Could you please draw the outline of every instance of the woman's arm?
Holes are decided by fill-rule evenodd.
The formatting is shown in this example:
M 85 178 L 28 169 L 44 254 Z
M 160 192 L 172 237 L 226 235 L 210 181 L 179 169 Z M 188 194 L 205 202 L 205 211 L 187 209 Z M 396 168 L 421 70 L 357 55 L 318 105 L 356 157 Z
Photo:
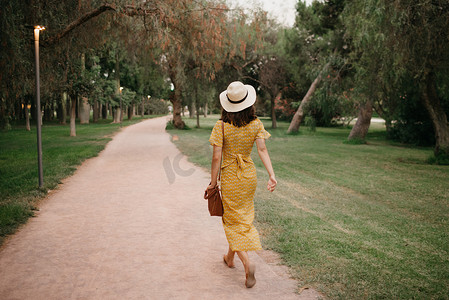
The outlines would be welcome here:
M 220 162 L 222 157 L 222 147 L 216 146 L 214 144 L 213 151 L 211 167 L 211 182 L 209 187 L 207 188 L 212 188 L 216 186 L 217 184 L 218 175 L 220 166 Z
M 259 156 L 261 159 L 269 175 L 269 181 L 268 179 L 267 189 L 271 192 L 273 192 L 277 184 L 277 179 L 276 181 L 275 176 L 271 161 L 264 139 L 256 139 L 256 144 Z

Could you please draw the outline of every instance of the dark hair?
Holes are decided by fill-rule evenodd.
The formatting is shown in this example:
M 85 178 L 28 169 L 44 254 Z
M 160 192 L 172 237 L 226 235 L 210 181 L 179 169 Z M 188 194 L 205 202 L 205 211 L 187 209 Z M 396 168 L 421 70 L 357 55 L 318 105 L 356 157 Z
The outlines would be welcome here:
M 254 105 L 251 106 L 241 111 L 237 112 L 228 112 L 222 108 L 221 119 L 222 120 L 235 126 L 240 127 L 246 126 L 248 124 L 252 121 L 256 119 L 257 119 L 256 113 Z

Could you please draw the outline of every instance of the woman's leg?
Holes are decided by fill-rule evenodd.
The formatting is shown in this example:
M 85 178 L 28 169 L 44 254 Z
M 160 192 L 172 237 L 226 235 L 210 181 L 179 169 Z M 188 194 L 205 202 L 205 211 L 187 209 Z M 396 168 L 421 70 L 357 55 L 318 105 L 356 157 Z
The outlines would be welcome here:
M 229 268 L 235 268 L 234 261 L 235 252 L 231 250 L 231 249 L 229 246 L 228 253 L 223 257 L 224 261 Z
M 237 251 L 237 254 L 240 259 L 242 262 L 244 266 L 245 272 L 246 273 L 248 272 L 248 268 L 250 263 L 248 255 L 249 254 L 245 251 Z
M 245 251 L 237 251 L 237 254 L 242 262 L 244 266 L 246 276 L 246 280 L 245 284 L 247 288 L 250 288 L 254 286 L 256 282 L 255 275 L 254 277 L 255 269 L 255 265 L 250 263 L 249 257 L 247 252 Z
M 225 264 L 230 268 L 234 268 L 234 262 L 235 252 L 238 255 L 244 266 L 244 267 L 246 278 L 245 284 L 247 288 L 250 288 L 254 286 L 256 282 L 255 275 L 254 277 L 255 271 L 255 265 L 250 263 L 249 257 L 247 252 L 245 251 L 238 251 L 234 252 L 231 248 L 229 248 L 228 253 L 225 255 L 223 257 Z

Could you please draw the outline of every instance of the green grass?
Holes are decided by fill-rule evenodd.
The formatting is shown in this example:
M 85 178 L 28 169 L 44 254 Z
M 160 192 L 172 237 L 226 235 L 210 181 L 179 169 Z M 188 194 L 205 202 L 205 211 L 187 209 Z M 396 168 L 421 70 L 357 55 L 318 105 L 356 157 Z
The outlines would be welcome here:
M 256 194 L 256 224 L 261 234 L 264 247 L 279 252 L 285 264 L 290 266 L 301 286 L 312 286 L 332 299 L 449 299 L 449 166 L 428 165 L 428 157 L 432 155 L 432 148 L 414 148 L 387 141 L 381 124 L 373 124 L 367 137 L 367 144 L 349 144 L 344 142 L 349 134 L 349 128 L 317 128 L 315 133 L 301 127 L 298 135 L 286 135 L 287 123 L 280 122 L 278 129 L 272 130 L 270 120 L 262 120 L 272 137 L 267 144 L 279 184 L 277 190 L 271 194 L 266 191 L 267 174 L 255 150 L 252 155 L 258 170 L 259 184 Z M 208 141 L 211 129 L 218 117 L 201 118 L 202 129 L 194 128 L 195 120 L 184 119 L 193 130 L 185 131 L 168 131 L 180 137 L 176 144 L 193 162 L 209 170 L 211 151 Z
M 124 120 L 123 125 L 111 123 L 111 120 L 100 120 L 98 124 L 81 125 L 77 124 L 76 129 L 77 137 L 69 137 L 70 129 L 68 125 L 62 126 L 55 123 L 44 123 L 42 130 L 43 163 L 44 183 L 43 189 L 38 187 L 37 152 L 36 129 L 33 125 L 30 132 L 26 131 L 24 126 L 19 125 L 8 131 L 0 131 L 0 244 L 5 236 L 14 232 L 19 225 L 25 222 L 31 216 L 39 200 L 45 196 L 48 190 L 56 188 L 63 178 L 70 176 L 85 159 L 96 156 L 102 150 L 113 135 L 122 127 L 141 121 L 141 117 L 134 117 L 132 121 Z

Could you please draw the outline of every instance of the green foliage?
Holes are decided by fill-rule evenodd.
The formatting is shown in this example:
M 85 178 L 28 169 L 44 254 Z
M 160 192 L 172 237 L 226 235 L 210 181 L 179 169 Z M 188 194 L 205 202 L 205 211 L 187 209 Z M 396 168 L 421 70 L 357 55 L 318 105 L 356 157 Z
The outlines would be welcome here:
M 159 115 L 168 114 L 169 110 L 168 108 L 169 104 L 167 101 L 160 99 L 155 99 L 151 98 L 150 101 L 145 102 L 145 112 L 148 114 L 155 114 Z
M 427 161 L 429 164 L 444 165 L 449 165 L 449 151 L 446 152 L 442 151 L 436 155 L 433 155 L 429 157 Z
M 33 215 L 33 213 L 28 205 L 24 205 L 20 203 L 9 203 L 5 204 L 0 204 L 0 244 L 3 237 L 14 232 L 17 227 L 21 224 L 25 223 L 27 219 Z
M 302 99 L 308 90 L 313 80 L 321 73 L 322 79 L 309 104 L 305 111 L 316 119 L 318 126 L 331 126 L 335 118 L 341 118 L 355 115 L 354 104 L 358 100 L 352 96 L 354 71 L 349 63 L 350 45 L 343 35 L 345 31 L 341 16 L 349 2 L 341 0 L 332 1 L 314 2 L 310 7 L 300 1 L 297 6 L 297 17 L 295 27 L 286 31 L 283 40 L 288 62 L 287 68 L 295 82 L 295 86 L 299 94 L 297 98 Z
M 283 96 L 278 103 L 274 103 L 276 116 L 281 119 L 290 120 L 296 107 L 307 91 L 312 81 L 323 71 L 323 79 L 309 105 L 308 114 L 314 117 L 320 126 L 332 126 L 335 119 L 349 119 L 356 115 L 357 104 L 370 100 L 381 117 L 394 124 L 389 135 L 399 141 L 422 145 L 432 143 L 428 118 L 423 117 L 420 110 L 408 109 L 399 97 L 406 92 L 411 99 L 423 98 L 422 80 L 429 74 L 435 74 L 434 86 L 438 93 L 438 98 L 447 116 L 449 109 L 449 78 L 448 74 L 449 38 L 447 34 L 449 7 L 447 1 L 407 0 L 388 1 L 384 0 L 343 0 L 313 1 L 310 5 L 298 0 L 296 23 L 293 28 L 281 28 L 260 9 L 247 13 L 217 9 L 215 2 L 169 1 L 140 2 L 134 12 L 128 4 L 136 5 L 132 0 L 114 2 L 118 11 L 108 11 L 79 26 L 59 40 L 53 39 L 69 24 L 101 5 L 103 1 L 36 1 L 29 3 L 21 1 L 3 0 L 0 12 L 1 39 L 0 56 L 0 127 L 6 127 L 23 117 L 22 103 L 33 94 L 34 80 L 32 42 L 32 29 L 25 26 L 39 22 L 48 27 L 41 35 L 41 79 L 41 102 L 51 120 L 55 109 L 63 110 L 61 93 L 67 92 L 72 100 L 82 96 L 88 97 L 91 104 L 98 102 L 112 106 L 138 104 L 149 95 L 154 98 L 169 99 L 171 81 L 176 81 L 177 98 L 184 105 L 217 112 L 221 109 L 216 97 L 232 80 L 241 80 L 256 87 L 259 95 L 258 112 L 262 115 L 270 115 L 272 101 L 281 90 Z M 124 16 L 145 13 L 145 18 Z M 164 107 L 147 108 L 162 113 Z M 429 138 L 415 133 L 429 131 Z M 119 84 L 125 88 L 122 94 L 117 93 Z M 85 69 L 80 60 L 84 54 L 85 58 Z M 407 86 L 417 87 L 411 91 Z
M 191 127 L 190 127 L 186 125 L 181 129 L 176 128 L 173 123 L 173 120 L 171 119 L 168 121 L 167 121 L 165 129 L 168 130 L 191 130 Z
M 353 138 L 351 139 L 347 139 L 343 141 L 344 144 L 353 145 L 362 145 L 367 143 L 366 140 L 358 138 Z
M 307 126 L 309 131 L 313 132 L 317 131 L 316 130 L 317 123 L 315 118 L 311 116 L 306 116 L 305 121 L 305 126 Z
M 434 143 L 433 130 L 429 123 L 437 121 L 425 115 L 426 108 L 419 103 L 429 91 L 438 91 L 429 97 L 431 103 L 443 103 L 443 112 L 439 109 L 435 112 L 441 116 L 449 112 L 446 105 L 448 80 L 447 73 L 448 65 L 449 37 L 446 29 L 449 18 L 449 13 L 447 1 L 403 0 L 394 1 L 378 0 L 357 0 L 350 3 L 343 15 L 347 29 L 347 39 L 352 45 L 354 49 L 351 55 L 351 61 L 356 71 L 355 82 L 355 92 L 361 97 L 371 97 L 378 114 L 389 122 L 394 121 L 390 136 L 400 141 L 420 145 Z
M 309 103 L 305 109 L 305 112 L 316 120 L 317 125 L 320 126 L 329 127 L 334 125 L 334 119 L 354 115 L 354 107 L 353 102 L 343 96 L 345 95 L 339 95 L 335 93 L 330 93 L 328 89 L 323 88 L 316 91 L 313 97 L 313 101 L 309 102 Z
M 298 102 L 294 102 L 294 99 L 289 98 L 285 98 L 285 94 L 283 99 L 276 100 L 275 105 L 275 109 L 276 117 L 278 120 L 291 121 L 295 113 L 298 106 L 299 106 Z
M 168 130 L 174 130 L 175 128 L 174 123 L 173 125 L 173 120 L 168 120 L 166 124 L 166 125 L 165 129 Z
M 427 111 L 422 103 L 418 87 L 413 84 L 413 80 L 410 78 L 403 77 L 396 91 L 390 93 L 391 98 L 383 104 L 385 109 L 388 110 L 388 118 L 393 121 L 387 133 L 387 137 L 393 140 L 403 143 L 411 144 L 419 146 L 431 146 L 435 145 L 435 136 L 432 122 Z

